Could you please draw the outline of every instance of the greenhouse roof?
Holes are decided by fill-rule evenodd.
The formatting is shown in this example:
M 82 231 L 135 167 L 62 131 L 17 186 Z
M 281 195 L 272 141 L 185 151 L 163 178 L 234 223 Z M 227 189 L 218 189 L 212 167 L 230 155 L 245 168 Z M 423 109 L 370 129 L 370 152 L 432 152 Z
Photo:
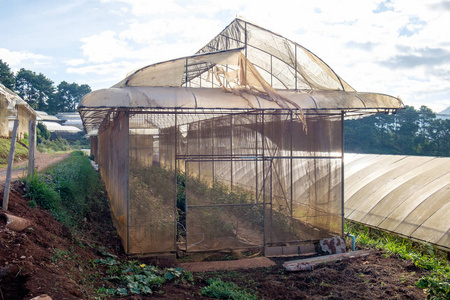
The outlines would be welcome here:
M 102 120 L 110 110 L 116 108 L 217 109 L 280 109 L 301 110 L 305 109 L 320 110 L 345 110 L 348 115 L 358 109 L 358 113 L 370 113 L 395 110 L 403 107 L 401 100 L 387 95 L 371 93 L 358 93 L 319 58 L 307 49 L 279 35 L 244 20 L 237 18 L 205 46 L 194 55 L 146 66 L 131 73 L 111 88 L 94 91 L 87 95 L 80 104 L 79 109 L 88 133 L 97 129 Z
M 350 220 L 419 240 L 429 242 L 447 250 L 450 249 L 450 219 L 448 215 L 450 208 L 450 158 L 442 157 L 387 155 L 345 154 L 345 217 Z

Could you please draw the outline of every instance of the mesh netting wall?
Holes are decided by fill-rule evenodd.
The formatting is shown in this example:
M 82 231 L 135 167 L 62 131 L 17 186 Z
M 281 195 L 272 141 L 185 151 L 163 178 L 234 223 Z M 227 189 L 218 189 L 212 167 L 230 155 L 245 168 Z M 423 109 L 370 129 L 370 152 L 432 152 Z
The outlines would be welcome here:
M 125 114 L 118 118 L 107 127 L 107 129 L 99 133 L 98 138 L 98 154 L 99 170 L 106 187 L 108 193 L 114 224 L 123 243 L 125 251 L 128 251 L 128 176 L 128 116 Z
M 123 240 L 128 240 L 128 253 L 172 253 L 179 249 L 190 252 L 261 247 L 265 246 L 304 242 L 342 234 L 342 145 L 341 116 L 313 114 L 306 115 L 307 131 L 297 116 L 289 111 L 259 111 L 242 113 L 216 112 L 198 110 L 194 113 L 186 110 L 162 114 L 153 112 L 130 115 L 129 130 L 120 130 L 121 125 L 116 124 L 99 136 L 100 164 L 111 164 L 108 177 L 118 176 L 119 180 L 127 176 L 125 165 L 117 163 L 125 158 L 129 163 L 129 174 L 128 231 L 119 230 Z M 128 197 L 120 188 L 128 182 L 123 180 L 115 186 L 116 180 L 109 180 L 108 191 L 112 198 L 113 211 L 116 219 L 122 218 L 127 208 L 125 200 L 119 203 L 113 197 Z M 129 144 L 129 151 L 125 152 L 119 146 Z M 107 149 L 103 143 L 108 143 L 111 147 Z M 118 124 L 125 121 L 119 118 Z
M 129 178 L 130 176 L 129 187 L 129 253 L 169 253 L 175 251 L 176 231 L 176 181 L 174 159 L 174 147 L 169 147 L 171 139 L 174 146 L 175 132 L 174 126 L 157 130 L 155 124 L 160 124 L 161 118 L 167 118 L 167 121 L 174 121 L 174 115 L 139 114 L 130 117 L 129 153 L 130 157 Z M 160 153 L 159 149 L 159 143 L 163 145 Z M 154 130 L 145 130 L 152 126 Z
M 99 161 L 98 158 L 98 136 L 91 136 L 90 139 L 90 154 L 94 156 L 94 160 L 97 165 Z

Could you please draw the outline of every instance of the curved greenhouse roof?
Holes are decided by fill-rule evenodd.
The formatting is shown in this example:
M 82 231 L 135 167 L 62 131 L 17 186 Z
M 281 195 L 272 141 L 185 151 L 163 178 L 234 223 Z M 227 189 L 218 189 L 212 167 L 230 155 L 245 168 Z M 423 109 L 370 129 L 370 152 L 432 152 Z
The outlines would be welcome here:
M 387 155 L 345 154 L 345 192 L 345 215 L 347 219 L 392 232 L 408 237 L 428 242 L 449 250 L 450 246 L 450 158 L 440 157 L 431 157 Z
M 252 110 L 256 109 L 325 110 L 343 110 L 347 113 L 373 113 L 381 111 L 389 112 L 403 107 L 401 100 L 387 95 L 368 93 L 358 93 L 319 58 L 307 49 L 279 35 L 241 19 L 237 18 L 220 33 L 194 55 L 146 66 L 131 73 L 124 79 L 109 89 L 97 90 L 87 95 L 80 104 L 79 110 L 88 133 L 95 131 L 111 109 L 115 108 L 218 109 L 241 109 Z

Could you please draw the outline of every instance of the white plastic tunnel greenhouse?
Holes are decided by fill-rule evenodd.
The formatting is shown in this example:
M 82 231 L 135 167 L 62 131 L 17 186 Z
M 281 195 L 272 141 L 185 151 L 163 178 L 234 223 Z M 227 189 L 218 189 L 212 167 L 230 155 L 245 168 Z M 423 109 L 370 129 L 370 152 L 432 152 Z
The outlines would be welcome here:
M 189 253 L 231 249 L 267 249 L 271 247 L 300 245 L 324 238 L 343 235 L 343 118 L 380 112 L 389 113 L 404 107 L 399 99 L 387 95 L 356 92 L 326 64 L 307 49 L 281 36 L 241 19 L 236 19 L 194 55 L 147 66 L 133 72 L 111 88 L 94 91 L 85 96 L 78 109 L 87 132 L 91 137 L 91 147 L 109 195 L 113 219 L 128 254 L 174 255 L 178 250 Z

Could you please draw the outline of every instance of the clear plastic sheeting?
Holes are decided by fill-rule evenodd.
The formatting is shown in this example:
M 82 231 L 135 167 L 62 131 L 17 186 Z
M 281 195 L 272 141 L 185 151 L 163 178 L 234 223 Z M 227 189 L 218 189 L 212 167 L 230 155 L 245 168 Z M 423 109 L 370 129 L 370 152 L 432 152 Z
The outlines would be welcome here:
M 428 242 L 449 250 L 450 246 L 450 220 L 447 215 L 450 210 L 450 158 L 388 155 L 345 154 L 345 215 L 347 219 L 416 239 Z
M 327 65 L 319 58 L 305 48 L 281 36 L 242 19 L 237 18 L 232 22 L 218 35 L 205 46 L 197 52 L 200 53 L 205 53 L 245 47 L 245 54 L 248 60 L 252 62 L 259 72 L 264 78 L 274 89 L 296 89 L 319 90 L 334 90 L 355 91 Z
M 343 234 L 342 164 L 343 160 L 343 118 L 381 112 L 389 113 L 402 108 L 401 100 L 387 95 L 356 92 L 321 60 L 305 48 L 276 34 L 241 19 L 237 19 L 195 55 L 155 64 L 136 70 L 111 88 L 94 91 L 84 97 L 78 108 L 86 131 L 91 138 L 91 148 L 107 187 L 115 222 L 128 254 L 173 254 L 180 251 L 191 252 L 238 249 L 262 249 L 268 246 L 296 245 Z

